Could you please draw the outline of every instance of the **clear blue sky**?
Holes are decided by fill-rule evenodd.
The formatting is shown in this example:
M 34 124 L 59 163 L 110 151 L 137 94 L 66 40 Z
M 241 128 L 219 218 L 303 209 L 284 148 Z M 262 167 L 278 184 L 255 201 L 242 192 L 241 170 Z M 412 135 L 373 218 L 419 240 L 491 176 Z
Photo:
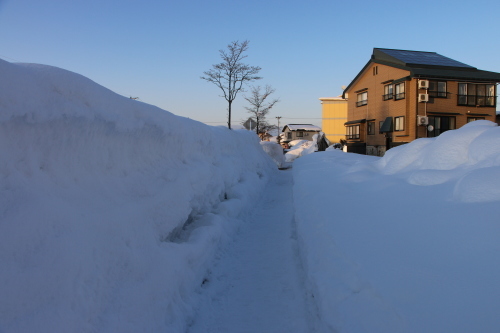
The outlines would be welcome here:
M 225 124 L 227 103 L 216 86 L 200 79 L 201 75 L 220 59 L 218 51 L 234 40 L 250 40 L 250 46 L 245 63 L 262 67 L 260 85 L 271 84 L 276 90 L 275 96 L 281 100 L 270 113 L 270 120 L 277 116 L 283 117 L 280 123 L 310 123 L 321 125 L 321 104 L 317 98 L 339 96 L 342 86 L 349 83 L 369 59 L 374 47 L 428 51 L 433 51 L 481 69 L 500 73 L 500 52 L 497 29 L 500 16 L 500 0 L 456 1 L 433 1 L 423 0 L 408 2 L 387 1 L 283 0 L 198 0 L 190 1 L 74 0 L 0 0 L 0 58 L 8 61 L 48 64 L 79 73 L 124 96 L 139 97 L 141 101 L 158 106 L 175 114 L 212 124 Z M 249 115 L 244 109 L 246 101 L 240 93 L 233 107 L 233 119 L 237 121 L 247 119 Z

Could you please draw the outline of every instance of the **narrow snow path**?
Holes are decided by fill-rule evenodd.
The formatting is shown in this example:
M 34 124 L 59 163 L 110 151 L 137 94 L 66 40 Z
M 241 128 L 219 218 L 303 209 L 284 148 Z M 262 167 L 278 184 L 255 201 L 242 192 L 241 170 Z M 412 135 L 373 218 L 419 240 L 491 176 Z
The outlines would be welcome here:
M 293 183 L 291 169 L 279 173 L 276 179 L 271 181 L 252 214 L 248 216 L 232 243 L 223 249 L 202 292 L 202 304 L 189 329 L 188 333 L 225 332 L 237 333 L 242 332 L 309 332 L 306 293 L 302 281 L 302 272 L 296 244 L 293 217 L 292 187 Z

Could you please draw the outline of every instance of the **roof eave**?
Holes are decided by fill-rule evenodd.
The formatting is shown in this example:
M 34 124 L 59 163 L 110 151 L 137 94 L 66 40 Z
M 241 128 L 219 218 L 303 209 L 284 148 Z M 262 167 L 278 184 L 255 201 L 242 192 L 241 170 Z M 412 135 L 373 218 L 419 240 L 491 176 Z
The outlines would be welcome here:
M 370 59 L 362 69 L 351 82 L 344 90 L 342 94 L 342 98 L 346 99 L 345 95 L 348 90 L 352 87 L 362 74 L 369 66 L 373 61 L 374 63 L 373 59 Z

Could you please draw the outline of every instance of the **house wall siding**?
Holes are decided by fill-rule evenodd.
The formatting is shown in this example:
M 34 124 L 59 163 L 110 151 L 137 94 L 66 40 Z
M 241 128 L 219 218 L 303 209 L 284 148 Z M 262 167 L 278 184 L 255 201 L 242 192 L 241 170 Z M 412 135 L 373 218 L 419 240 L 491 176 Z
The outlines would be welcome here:
M 417 115 L 438 116 L 444 116 L 448 114 L 456 118 L 456 128 L 459 128 L 467 123 L 468 117 L 483 117 L 488 120 L 495 121 L 496 107 L 484 107 L 458 106 L 458 83 L 463 81 L 439 80 L 447 82 L 447 98 L 430 98 L 428 103 L 418 102 L 418 93 L 427 93 L 426 89 L 418 89 L 418 78 L 401 82 L 405 82 L 405 98 L 398 100 L 391 99 L 387 101 L 383 99 L 385 85 L 390 84 L 389 80 L 398 80 L 411 76 L 409 71 L 381 64 L 371 63 L 346 92 L 348 99 L 348 122 L 359 120 L 375 121 L 375 134 L 367 136 L 367 123 L 360 123 L 360 139 L 347 141 L 351 143 L 366 143 L 366 150 L 368 154 L 381 155 L 385 154 L 386 138 L 385 133 L 379 133 L 379 123 L 389 117 L 397 117 L 404 116 L 404 130 L 388 133 L 391 137 L 393 145 L 397 145 L 409 142 L 422 137 L 428 137 L 426 126 L 417 126 Z M 357 100 L 358 90 L 367 89 L 368 93 L 368 105 L 357 107 Z M 392 93 L 396 94 L 395 88 Z
M 322 108 L 322 129 L 326 136 L 329 141 L 333 143 L 337 143 L 341 140 L 345 140 L 345 128 L 344 123 L 347 122 L 347 100 L 336 98 L 321 98 Z
M 458 106 L 458 86 L 460 82 L 466 82 L 464 81 L 447 81 L 447 98 L 430 98 L 428 103 L 418 103 L 418 115 L 438 115 L 432 112 L 442 113 L 460 113 L 454 117 L 456 117 L 456 127 L 459 128 L 465 125 L 468 117 L 476 117 L 482 114 L 485 119 L 495 122 L 496 112 L 496 107 L 485 107 L 463 106 Z M 418 133 L 418 137 L 427 137 L 425 127 L 420 127 Z M 425 93 L 425 90 L 421 89 L 420 88 L 419 93 Z
M 409 89 L 409 81 L 406 81 L 405 87 L 406 95 L 405 99 L 383 101 L 384 89 L 385 84 L 381 83 L 391 80 L 397 80 L 410 75 L 409 71 L 404 70 L 380 64 L 372 63 L 365 71 L 354 85 L 348 90 L 348 121 L 364 119 L 368 120 L 375 119 L 375 135 L 366 135 L 367 127 L 365 123 L 360 129 L 361 133 L 359 141 L 364 141 L 366 137 L 366 144 L 372 146 L 385 145 L 386 140 L 385 135 L 379 133 L 379 122 L 385 120 L 386 117 L 405 116 L 405 131 L 397 132 L 400 135 L 407 135 L 409 127 L 408 124 L 410 101 L 408 97 Z M 368 88 L 368 101 L 367 105 L 357 107 L 357 91 Z M 398 141 L 403 141 L 407 138 L 398 137 Z M 377 74 L 374 76 L 374 67 L 377 67 Z
M 319 133 L 319 131 L 293 131 L 288 128 L 286 128 L 283 133 L 285 133 L 285 137 L 284 141 L 287 142 L 295 140 L 305 140 L 312 141 L 314 135 Z M 302 132 L 303 134 L 303 136 L 301 137 L 297 136 L 297 132 Z M 288 136 L 288 133 L 291 133 L 291 137 L 289 140 Z

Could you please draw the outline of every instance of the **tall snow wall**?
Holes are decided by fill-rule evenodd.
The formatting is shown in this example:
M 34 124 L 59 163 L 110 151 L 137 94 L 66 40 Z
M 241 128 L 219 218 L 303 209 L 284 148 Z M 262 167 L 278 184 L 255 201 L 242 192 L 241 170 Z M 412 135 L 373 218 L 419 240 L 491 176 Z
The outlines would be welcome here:
M 201 284 L 218 243 L 230 234 L 239 214 L 247 210 L 275 167 L 252 133 L 208 126 L 170 113 L 153 106 L 120 96 L 80 75 L 54 67 L 31 64 L 11 64 L 0 59 L 0 332 L 137 332 L 184 331 L 189 317 L 193 290 Z

